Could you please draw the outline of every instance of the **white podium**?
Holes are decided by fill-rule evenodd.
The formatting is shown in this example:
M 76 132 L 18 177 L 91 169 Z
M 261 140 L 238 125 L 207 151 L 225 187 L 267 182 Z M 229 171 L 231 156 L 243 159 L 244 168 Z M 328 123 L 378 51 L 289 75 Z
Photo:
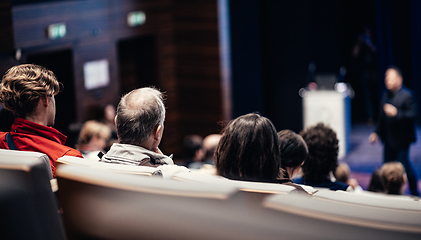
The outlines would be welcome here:
M 346 93 L 342 93 L 332 90 L 318 90 L 316 91 L 307 91 L 303 96 L 303 119 L 304 129 L 317 124 L 321 122 L 330 127 L 336 132 L 339 143 L 339 159 L 343 158 L 349 150 L 350 142 L 349 140 L 351 124 L 350 119 L 350 98 Z

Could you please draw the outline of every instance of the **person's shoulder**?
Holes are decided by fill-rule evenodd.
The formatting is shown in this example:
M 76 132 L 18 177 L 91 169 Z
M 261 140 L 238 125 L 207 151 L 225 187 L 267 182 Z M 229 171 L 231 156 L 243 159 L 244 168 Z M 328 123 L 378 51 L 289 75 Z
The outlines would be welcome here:
M 348 189 L 349 185 L 345 183 L 337 181 L 333 182 L 331 182 L 325 186 L 332 190 L 341 190 L 346 191 Z
M 301 178 L 294 178 L 293 181 L 294 183 L 299 184 L 304 184 L 304 180 L 303 177 L 299 177 Z
M 398 93 L 399 93 L 404 96 L 412 97 L 413 95 L 413 91 L 410 89 L 404 86 L 402 86 L 402 87 Z
M 80 151 L 77 150 L 70 147 L 65 146 L 63 146 L 67 148 L 67 150 L 64 155 L 69 156 L 73 156 L 83 158 L 83 156 Z

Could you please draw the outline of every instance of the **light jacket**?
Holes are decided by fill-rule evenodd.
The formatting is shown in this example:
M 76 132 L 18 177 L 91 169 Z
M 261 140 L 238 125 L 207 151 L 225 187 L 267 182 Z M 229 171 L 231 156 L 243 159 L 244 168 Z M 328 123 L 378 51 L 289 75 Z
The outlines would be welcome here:
M 149 150 L 140 146 L 133 145 L 127 144 L 114 143 L 111 147 L 109 151 L 102 157 L 101 162 L 114 163 L 120 164 L 131 165 L 147 166 L 156 167 L 162 165 L 175 165 L 172 159 L 162 154 L 157 153 Z

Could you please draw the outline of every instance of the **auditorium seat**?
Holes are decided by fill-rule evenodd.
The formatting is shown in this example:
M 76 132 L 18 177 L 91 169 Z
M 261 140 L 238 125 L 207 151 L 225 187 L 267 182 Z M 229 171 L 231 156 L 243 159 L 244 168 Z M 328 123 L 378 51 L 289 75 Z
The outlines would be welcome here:
M 189 228 L 193 233 L 198 226 L 205 231 L 214 231 L 212 225 L 206 226 L 201 223 L 207 221 L 201 212 L 208 212 L 208 205 L 217 206 L 231 198 L 239 191 L 235 188 L 230 186 L 181 182 L 112 172 L 106 169 L 91 168 L 75 165 L 63 164 L 58 166 L 56 173 L 60 190 L 59 198 L 63 211 L 63 217 L 69 239 L 89 238 L 110 239 L 149 239 L 153 238 L 162 239 L 196 239 L 201 238 L 199 233 L 190 235 Z M 205 219 L 196 218 L 196 212 Z M 185 220 L 186 214 L 192 217 Z
M 0 239 L 65 239 L 64 229 L 58 211 L 58 206 L 54 195 L 51 189 L 50 180 L 52 176 L 49 160 L 46 154 L 34 152 L 4 150 L 0 150 Z
M 328 230 L 332 235 L 332 239 L 421 239 L 421 212 L 415 211 L 395 209 L 373 206 L 354 204 L 346 202 L 324 199 L 316 197 L 307 198 L 297 195 L 288 195 L 288 199 L 283 195 L 278 194 L 266 198 L 263 204 L 266 208 L 284 212 L 288 212 L 295 215 L 300 215 L 321 223 L 327 223 L 340 225 L 341 231 L 337 231 L 333 225 Z M 303 228 L 308 227 L 303 222 Z M 406 204 L 406 200 L 401 203 Z
M 316 193 L 313 196 L 317 198 L 338 201 L 353 204 L 363 205 L 377 207 L 401 210 L 419 211 L 421 214 L 421 203 L 418 198 L 414 198 L 409 196 L 397 195 L 390 195 L 378 193 L 365 192 L 363 193 L 358 193 L 339 191 L 321 190 Z
M 26 159 L 39 159 L 43 160 L 44 164 L 44 165 L 49 171 L 49 179 L 53 179 L 52 171 L 51 170 L 50 161 L 47 155 L 43 153 L 26 151 L 21 151 L 4 149 L 0 149 L 0 155 L 1 159 L 17 156 L 18 157 L 22 157 Z
M 415 213 L 406 215 L 407 219 L 401 219 L 400 211 L 393 211 L 344 203 L 317 199 L 308 195 L 292 194 L 273 194 L 268 196 L 261 205 L 249 204 L 244 196 L 244 192 L 224 184 L 213 184 L 171 181 L 157 178 L 139 177 L 131 175 L 114 173 L 103 169 L 88 169 L 80 166 L 62 165 L 57 169 L 58 182 L 60 187 L 59 197 L 63 210 L 63 216 L 69 239 L 222 239 L 368 239 L 420 239 L 421 233 L 419 215 Z M 369 220 L 361 216 L 366 213 L 373 216 Z
M 90 168 L 107 169 L 111 171 L 116 172 L 135 175 L 152 176 L 162 176 L 162 172 L 158 169 L 153 167 L 141 166 L 125 165 L 106 163 L 102 162 L 98 162 L 86 160 L 82 158 L 70 156 L 63 156 L 56 161 L 56 167 L 63 165 L 74 165 L 88 167 Z
M 289 193 L 295 189 L 294 187 L 286 185 L 280 184 L 269 183 L 257 182 L 244 181 L 230 180 L 220 176 L 216 176 L 204 174 L 197 172 L 182 172 L 177 174 L 172 178 L 175 180 L 194 182 L 229 185 L 236 187 L 243 191 L 251 192 L 264 193 Z M 304 186 L 309 193 L 313 193 L 315 191 L 312 187 Z

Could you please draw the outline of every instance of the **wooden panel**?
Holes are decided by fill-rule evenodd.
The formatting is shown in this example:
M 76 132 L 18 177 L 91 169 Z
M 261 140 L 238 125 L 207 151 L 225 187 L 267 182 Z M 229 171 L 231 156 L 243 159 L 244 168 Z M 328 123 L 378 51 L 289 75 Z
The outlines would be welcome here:
M 79 122 L 83 122 L 92 117 L 92 114 L 89 113 L 92 109 L 109 104 L 117 105 L 120 91 L 118 76 L 116 72 L 116 66 L 117 66 L 115 50 L 115 45 L 110 42 L 106 39 L 101 39 L 104 41 L 98 41 L 77 45 L 74 47 L 74 63 L 75 75 L 75 89 L 77 89 L 75 98 L 78 104 L 77 114 Z M 84 83 L 84 74 L 83 67 L 85 63 L 91 61 L 100 60 L 105 58 L 109 64 L 109 72 L 110 82 L 108 86 L 90 90 L 86 90 Z
M 159 30 L 160 32 L 166 28 L 168 31 L 169 27 L 166 23 L 169 21 L 168 14 L 168 7 L 170 1 L 166 0 L 147 0 L 143 1 L 131 0 L 110 0 L 111 27 L 113 30 L 115 37 L 120 38 L 126 38 L 146 34 L 156 34 Z M 127 24 L 127 15 L 134 11 L 143 11 L 146 16 L 146 20 L 144 24 L 139 26 L 133 27 L 129 27 Z
M 73 71 L 77 121 L 82 122 L 90 117 L 90 109 L 110 103 L 116 105 L 122 92 L 120 87 L 121 83 L 125 92 L 139 86 L 154 84 L 167 94 L 166 101 L 167 113 L 163 140 L 160 147 L 167 153 L 174 153 L 176 158 L 182 157 L 182 142 L 185 135 L 194 133 L 205 135 L 219 131 L 218 123 L 222 118 L 217 11 L 217 0 L 203 0 L 199 1 L 187 0 L 87 0 L 83 1 L 53 1 L 13 6 L 13 16 L 14 44 L 13 48 L 21 48 L 24 55 L 36 52 L 59 50 L 65 48 L 73 52 Z M 86 90 L 84 86 L 83 63 L 104 58 L 109 61 L 111 82 L 109 86 L 93 90 Z M 121 51 L 130 51 L 130 46 L 126 48 L 117 46 L 130 42 L 131 46 L 142 44 L 144 38 L 153 39 L 155 51 L 139 48 L 134 55 L 120 59 Z M 46 34 L 47 26 L 56 23 L 66 23 L 67 34 L 63 39 L 49 40 Z M 126 22 L 127 14 L 133 11 L 143 11 L 146 15 L 146 23 L 136 27 L 129 27 Z M 143 68 L 155 68 L 140 74 L 146 81 L 140 83 L 129 80 L 136 77 L 134 72 Z M 140 64 L 145 65 L 139 68 L 132 64 L 137 54 L 146 54 Z M 5 34 L 10 37 L 11 33 Z
M 60 2 L 33 4 L 14 6 L 13 11 L 14 43 L 16 48 L 21 48 L 54 44 L 60 44 L 67 41 L 80 40 L 84 38 L 100 37 L 110 33 L 108 14 L 108 1 L 104 0 L 94 0 L 96 1 Z M 61 39 L 50 40 L 47 36 L 47 27 L 51 24 L 57 23 L 62 23 L 66 24 L 66 36 Z
M 173 129 L 168 126 L 168 134 L 164 133 L 164 139 L 168 137 L 170 142 L 169 146 L 176 159 L 182 155 L 182 144 L 184 136 L 191 134 L 198 134 L 204 136 L 213 133 L 217 133 L 221 128 L 218 123 L 222 121 L 222 109 L 220 75 L 219 58 L 218 24 L 217 19 L 217 0 L 211 0 L 196 1 L 190 0 L 178 0 L 172 2 L 170 15 L 171 17 L 172 29 L 171 42 L 174 46 L 174 56 L 175 83 L 176 91 L 174 92 L 177 102 L 174 116 L 168 119 L 176 121 Z

